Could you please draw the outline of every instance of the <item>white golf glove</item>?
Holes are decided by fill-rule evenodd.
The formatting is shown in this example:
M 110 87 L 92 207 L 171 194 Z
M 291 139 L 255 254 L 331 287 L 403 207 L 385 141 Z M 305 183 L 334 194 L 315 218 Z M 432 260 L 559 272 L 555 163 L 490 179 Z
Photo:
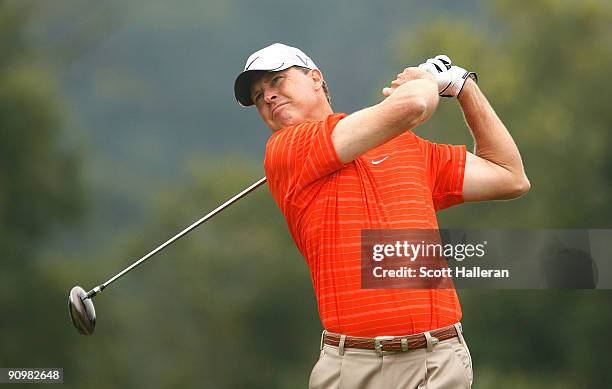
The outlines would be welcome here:
M 445 55 L 437 55 L 436 57 L 428 59 L 425 63 L 419 65 L 419 68 L 432 73 L 436 78 L 438 85 L 438 91 L 440 96 L 449 97 L 457 97 L 461 91 L 468 77 L 470 77 L 475 81 L 477 81 L 477 77 L 476 73 L 467 71 L 461 67 L 455 66 L 451 66 L 452 63 L 449 57 Z

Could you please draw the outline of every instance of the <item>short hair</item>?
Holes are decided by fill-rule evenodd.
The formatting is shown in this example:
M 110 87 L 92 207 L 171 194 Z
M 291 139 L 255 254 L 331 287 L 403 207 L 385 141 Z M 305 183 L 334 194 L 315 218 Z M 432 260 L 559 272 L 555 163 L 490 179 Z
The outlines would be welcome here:
M 331 98 L 328 87 L 325 80 L 323 80 L 322 86 L 327 100 L 331 107 Z M 312 69 L 310 69 L 305 67 L 297 66 L 293 66 L 296 68 L 300 70 L 305 74 L 309 73 Z

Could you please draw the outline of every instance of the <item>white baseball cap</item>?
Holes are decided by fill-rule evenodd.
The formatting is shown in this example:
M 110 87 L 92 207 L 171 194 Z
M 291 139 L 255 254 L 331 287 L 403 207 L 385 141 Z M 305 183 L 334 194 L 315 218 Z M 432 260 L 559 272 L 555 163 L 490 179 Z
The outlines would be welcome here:
M 285 45 L 281 43 L 275 43 L 250 55 L 247 60 L 245 66 L 244 71 L 236 78 L 234 87 L 236 100 L 244 107 L 253 105 L 250 88 L 253 75 L 258 71 L 266 71 L 273 72 L 285 70 L 293 66 L 298 66 L 310 69 L 318 69 L 314 62 L 303 52 L 297 48 Z

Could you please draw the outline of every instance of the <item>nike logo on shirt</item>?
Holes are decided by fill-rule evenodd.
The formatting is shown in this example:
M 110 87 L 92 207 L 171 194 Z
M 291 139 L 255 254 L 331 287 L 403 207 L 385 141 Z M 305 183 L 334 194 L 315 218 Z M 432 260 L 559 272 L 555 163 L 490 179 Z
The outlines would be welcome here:
M 385 161 L 389 156 L 387 156 L 382 159 L 378 160 L 379 161 L 371 160 L 371 162 L 374 166 L 375 165 L 379 164 Z

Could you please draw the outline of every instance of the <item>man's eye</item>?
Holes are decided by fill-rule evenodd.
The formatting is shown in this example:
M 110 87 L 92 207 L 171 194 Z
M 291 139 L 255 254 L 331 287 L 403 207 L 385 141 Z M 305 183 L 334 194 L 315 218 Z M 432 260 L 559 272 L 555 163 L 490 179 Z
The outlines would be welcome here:
M 262 96 L 262 93 L 259 93 L 255 95 L 254 99 L 253 99 L 256 104 L 261 98 Z
M 272 85 L 276 85 L 278 82 L 282 77 L 281 76 L 277 76 L 273 78 L 270 83 Z

